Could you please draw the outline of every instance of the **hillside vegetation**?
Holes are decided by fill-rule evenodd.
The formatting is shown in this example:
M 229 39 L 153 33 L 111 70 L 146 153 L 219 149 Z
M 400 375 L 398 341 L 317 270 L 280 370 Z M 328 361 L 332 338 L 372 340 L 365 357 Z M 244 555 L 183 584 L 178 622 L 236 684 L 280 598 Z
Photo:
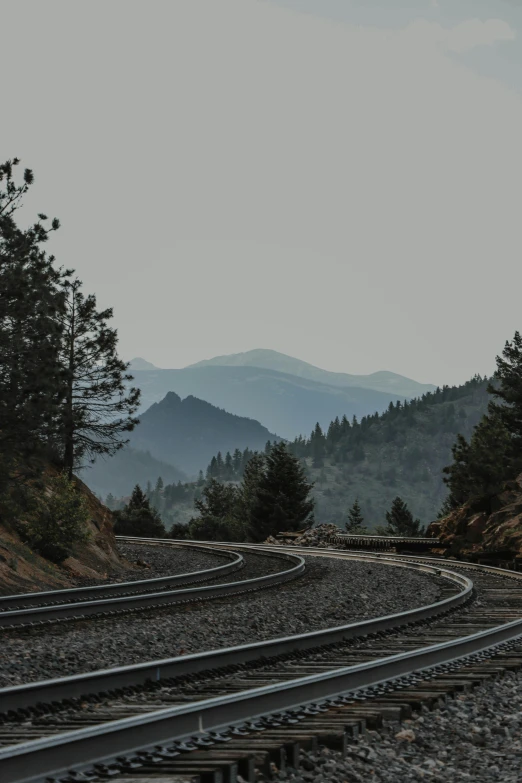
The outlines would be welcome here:
M 126 442 L 126 435 L 138 422 L 133 416 L 139 404 L 139 391 L 131 386 L 132 379 L 117 352 L 117 332 L 111 325 L 112 309 L 98 310 L 95 295 L 82 292 L 82 284 L 73 271 L 57 265 L 55 257 L 46 253 L 46 244 L 60 225 L 58 218 L 49 219 L 42 211 L 28 228 L 18 226 L 18 212 L 34 180 L 33 171 L 27 168 L 17 176 L 18 158 L 0 163 L 0 550 L 0 586 L 7 588 L 43 584 L 60 584 L 68 569 L 95 578 L 119 561 L 112 532 L 112 517 L 72 473 L 97 456 L 115 454 Z
M 308 477 L 314 482 L 314 494 L 316 501 L 316 519 L 320 522 L 331 522 L 344 527 L 350 508 L 358 498 L 365 525 L 374 528 L 385 523 L 385 515 L 398 495 L 405 500 L 413 515 L 425 524 L 435 519 L 448 493 L 441 470 L 451 462 L 453 446 L 458 434 L 468 437 L 487 410 L 487 380 L 477 376 L 463 385 L 439 389 L 409 402 L 390 403 L 387 412 L 364 417 L 359 421 L 345 417 L 333 420 L 325 433 L 318 424 L 309 438 L 299 437 L 289 446 L 293 453 L 304 461 Z M 223 480 L 241 480 L 241 468 L 232 477 L 225 471 L 214 476 Z
M 458 433 L 468 437 L 487 409 L 487 381 L 478 376 L 461 386 L 444 388 L 407 403 L 392 405 L 385 414 L 365 417 L 359 422 L 333 421 L 325 435 L 316 429 L 309 439 L 296 439 L 293 445 L 294 453 L 306 460 L 309 476 L 315 482 L 316 514 L 318 521 L 343 524 L 348 507 L 358 498 L 366 524 L 372 527 L 382 524 L 394 498 L 398 495 L 406 501 L 413 514 L 426 524 L 436 517 L 448 493 L 441 470 L 451 462 L 452 447 Z

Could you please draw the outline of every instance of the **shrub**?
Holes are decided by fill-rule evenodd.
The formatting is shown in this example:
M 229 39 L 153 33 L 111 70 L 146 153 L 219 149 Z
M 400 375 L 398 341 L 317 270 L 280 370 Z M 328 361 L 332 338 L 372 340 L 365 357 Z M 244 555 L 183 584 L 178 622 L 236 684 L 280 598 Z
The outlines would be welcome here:
M 29 543 L 38 553 L 54 562 L 59 563 L 66 559 L 74 550 L 76 545 L 87 541 L 89 537 L 87 526 L 89 511 L 86 501 L 78 489 L 74 481 L 69 480 L 64 472 L 58 476 L 52 478 L 49 485 L 50 493 L 36 515 L 29 522 L 26 529 L 27 538 Z

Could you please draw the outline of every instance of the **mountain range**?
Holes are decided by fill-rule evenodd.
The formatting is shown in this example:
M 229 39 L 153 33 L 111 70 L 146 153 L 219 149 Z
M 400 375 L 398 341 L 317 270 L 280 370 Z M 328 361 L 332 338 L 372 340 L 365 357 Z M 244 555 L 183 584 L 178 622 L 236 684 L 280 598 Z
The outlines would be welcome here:
M 435 388 L 393 373 L 381 372 L 366 376 L 359 376 L 328 372 L 275 351 L 255 350 L 247 353 L 215 358 L 181 369 L 150 368 L 149 363 L 142 359 L 133 359 L 130 368 L 134 376 L 134 383 L 142 390 L 142 411 L 161 400 L 170 390 L 183 397 L 194 396 L 232 413 L 259 421 L 272 432 L 289 439 L 310 432 L 317 421 L 325 428 L 336 416 L 361 416 L 386 410 L 390 402 L 418 396 Z
M 347 387 L 358 387 L 405 397 L 417 397 L 429 391 L 434 391 L 436 387 L 431 384 L 423 384 L 398 374 L 387 371 L 380 371 L 365 375 L 355 375 L 324 370 L 306 362 L 270 349 L 254 349 L 247 352 L 216 357 L 193 364 L 188 367 L 225 366 L 239 366 L 256 367 L 280 372 L 332 386 Z M 135 369 L 145 369 L 143 366 Z

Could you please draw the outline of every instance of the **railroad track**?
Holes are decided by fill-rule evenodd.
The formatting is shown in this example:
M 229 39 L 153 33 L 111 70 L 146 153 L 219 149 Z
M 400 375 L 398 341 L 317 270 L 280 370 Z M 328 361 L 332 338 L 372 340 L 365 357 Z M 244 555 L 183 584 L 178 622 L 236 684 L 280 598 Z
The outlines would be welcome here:
M 135 776 L 198 776 L 203 783 L 233 783 L 238 772 L 246 779 L 253 780 L 256 767 L 268 777 L 274 763 L 279 770 L 286 763 L 297 766 L 299 748 L 313 748 L 319 741 L 342 749 L 368 725 L 377 726 L 383 718 L 404 717 L 422 703 L 432 704 L 450 693 L 522 664 L 522 651 L 516 653 L 522 632 L 522 575 L 497 569 L 458 563 L 459 569 L 442 567 L 440 561 L 419 561 L 359 553 L 307 550 L 310 555 L 376 561 L 438 574 L 448 579 L 448 591 L 437 604 L 386 617 L 295 637 L 116 669 L 1 690 L 0 777 L 3 783 L 54 778 L 66 782 L 79 781 L 78 772 L 129 781 Z M 238 545 L 233 548 L 244 551 L 253 547 Z
M 281 559 L 291 566 L 273 573 L 253 578 L 204 586 L 191 587 L 191 585 L 224 577 L 245 567 L 244 556 L 225 547 L 211 549 L 207 546 L 195 543 L 163 541 L 161 545 L 188 548 L 211 553 L 228 561 L 223 565 L 187 573 L 145 580 L 52 591 L 28 593 L 0 598 L 0 628 L 19 627 L 111 614 L 118 612 L 138 611 L 160 606 L 217 598 L 262 589 L 294 579 L 304 572 L 304 560 L 296 554 L 260 551 L 257 555 Z M 121 542 L 142 543 L 158 546 L 158 539 L 135 539 L 120 537 Z

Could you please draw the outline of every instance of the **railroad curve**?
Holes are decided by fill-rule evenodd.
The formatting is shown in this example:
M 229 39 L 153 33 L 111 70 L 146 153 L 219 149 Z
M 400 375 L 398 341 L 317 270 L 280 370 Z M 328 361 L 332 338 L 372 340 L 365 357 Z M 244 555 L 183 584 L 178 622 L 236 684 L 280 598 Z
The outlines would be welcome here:
M 0 598 L 0 628 L 23 626 L 111 614 L 115 612 L 137 611 L 154 607 L 181 603 L 197 600 L 207 600 L 262 589 L 297 578 L 304 572 L 305 564 L 302 557 L 294 553 L 274 552 L 272 556 L 290 563 L 291 567 L 263 576 L 202 587 L 189 587 L 170 591 L 168 587 L 177 583 L 190 583 L 206 581 L 226 575 L 244 567 L 243 555 L 231 551 L 226 546 L 212 551 L 229 558 L 230 562 L 225 565 L 184 574 L 130 582 L 54 591 L 36 592 Z M 162 545 L 198 549 L 208 552 L 209 547 L 197 542 L 181 542 L 170 540 L 162 540 Z M 118 540 L 151 544 L 157 543 L 159 539 L 136 539 L 122 537 Z M 258 551 L 258 555 L 271 556 L 265 551 Z
M 112 763 L 123 773 L 129 764 L 142 768 L 198 752 L 205 746 L 233 748 L 229 743 L 237 736 L 273 736 L 274 731 L 289 738 L 288 726 L 296 726 L 331 709 L 352 712 L 359 703 L 377 695 L 383 699 L 398 690 L 432 678 L 439 672 L 451 672 L 488 652 L 507 655 L 522 633 L 522 575 L 477 565 L 472 569 L 488 582 L 480 587 L 489 602 L 486 610 L 472 604 L 468 612 L 471 623 L 459 623 L 460 613 L 454 610 L 472 599 L 473 581 L 424 557 L 421 562 L 372 554 L 306 549 L 303 553 L 314 556 L 369 560 L 440 574 L 461 586 L 460 593 L 432 606 L 334 629 L 162 661 L 0 690 L 0 701 L 15 713 L 31 717 L 31 704 L 49 700 L 73 703 L 79 696 L 103 690 L 102 704 L 112 704 L 104 718 L 98 710 L 98 725 L 0 749 L 0 768 L 7 783 L 61 774 L 71 766 L 77 769 Z M 381 639 L 411 625 L 399 642 L 399 649 L 383 657 Z M 445 640 L 426 645 L 426 635 L 445 634 Z M 148 708 L 142 697 L 144 681 L 153 698 Z M 230 724 L 250 720 L 243 730 L 229 729 Z M 48 733 L 53 723 L 52 712 L 45 725 Z M 233 545 L 236 550 L 252 549 L 252 545 Z M 511 613 L 515 619 L 497 624 Z M 463 626 L 476 632 L 462 635 Z M 117 714 L 126 716 L 114 721 L 115 703 Z M 202 685 L 195 694 L 194 680 Z M 371 649 L 374 637 L 379 647 Z M 176 768 L 184 768 L 180 760 Z

